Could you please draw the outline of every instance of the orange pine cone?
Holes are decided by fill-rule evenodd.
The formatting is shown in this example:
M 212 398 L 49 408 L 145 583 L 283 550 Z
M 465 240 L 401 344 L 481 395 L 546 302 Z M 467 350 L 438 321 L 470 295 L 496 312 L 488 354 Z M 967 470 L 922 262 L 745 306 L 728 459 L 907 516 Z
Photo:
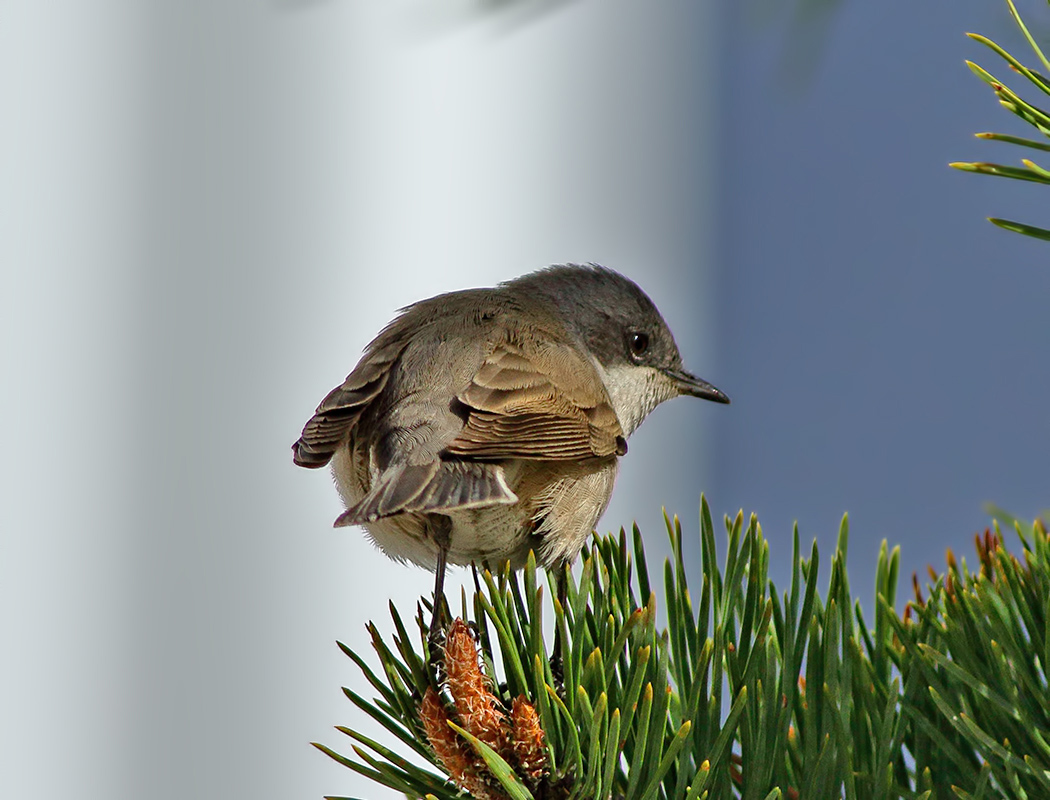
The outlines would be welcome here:
M 498 752 L 504 751 L 507 735 L 505 714 L 500 709 L 498 700 L 489 689 L 489 683 L 480 668 L 477 645 L 468 627 L 461 619 L 456 619 L 449 629 L 445 645 L 444 660 L 448 687 L 463 726 L 469 732 Z
M 511 713 L 513 732 L 511 743 L 513 752 L 524 774 L 533 780 L 538 780 L 547 774 L 549 766 L 543 730 L 540 724 L 538 714 L 534 706 L 530 704 L 524 696 L 520 696 L 513 701 Z
M 420 707 L 421 720 L 429 742 L 435 754 L 456 786 L 477 800 L 506 800 L 506 796 L 487 782 L 482 776 L 484 767 L 480 760 L 448 725 L 448 714 L 439 696 L 432 688 L 428 688 Z

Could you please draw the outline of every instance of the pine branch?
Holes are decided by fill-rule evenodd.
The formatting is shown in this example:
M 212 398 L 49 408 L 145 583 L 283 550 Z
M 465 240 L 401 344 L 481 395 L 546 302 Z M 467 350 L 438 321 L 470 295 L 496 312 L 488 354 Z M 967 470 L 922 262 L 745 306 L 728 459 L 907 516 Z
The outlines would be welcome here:
M 1035 161 L 1037 157 L 1045 160 L 1045 153 L 1050 151 L 1050 144 L 1044 139 L 1050 139 L 1050 112 L 1024 98 L 997 78 L 973 62 L 966 61 L 973 73 L 990 86 L 1002 106 L 1036 129 L 1043 138 L 1032 139 L 1004 134 L 986 132 L 974 134 L 979 138 L 1009 143 L 1032 151 L 1031 157 L 1020 159 L 1021 167 L 983 162 L 952 162 L 950 166 L 963 171 L 1046 184 L 1050 183 L 1050 171 Z M 1030 89 L 1034 88 L 1045 95 L 1050 95 L 1050 82 L 1045 74 L 1025 65 L 997 44 L 984 36 L 972 33 L 966 35 L 991 49 L 1005 61 L 1014 73 L 1027 79 Z M 997 218 L 988 218 L 993 223 L 1002 228 L 1044 240 L 1050 240 L 1050 230 L 1019 222 Z M 1010 12 L 1046 73 L 1050 73 L 1050 63 L 1022 20 L 1012 0 L 1006 0 Z
M 850 592 L 847 572 L 848 522 L 843 520 L 826 590 L 818 590 L 819 556 L 815 543 L 803 559 L 797 528 L 793 537 L 791 587 L 781 594 L 768 578 L 770 548 L 755 517 L 725 519 L 725 555 L 718 556 L 708 505 L 703 501 L 701 519 L 702 570 L 695 609 L 682 556 L 682 531 L 677 519 L 667 521 L 673 556 L 664 564 L 664 628 L 656 625 L 656 596 L 637 527 L 629 550 L 625 534 L 594 539 L 575 578 L 570 575 L 567 608 L 544 602 L 533 559 L 522 573 L 483 573 L 473 600 L 473 622 L 458 621 L 450 628 L 442 655 L 444 677 L 439 687 L 427 673 L 427 626 L 419 610 L 417 652 L 393 607 L 393 648 L 370 626 L 381 670 L 372 672 L 360 655 L 347 651 L 379 694 L 370 702 L 347 690 L 349 699 L 393 735 L 403 755 L 346 727 L 356 759 L 317 747 L 359 773 L 414 798 L 515 798 L 662 798 L 1014 798 L 1050 796 L 1050 637 L 1050 540 L 1042 523 L 1016 527 L 1023 551 L 1019 559 L 1005 550 L 998 528 L 977 539 L 976 572 L 951 556 L 945 573 L 933 572 L 925 594 L 913 576 L 915 598 L 900 617 L 895 610 L 900 551 L 883 545 L 876 565 L 877 603 L 871 628 Z M 542 614 L 553 609 L 556 627 L 566 638 L 563 684 L 554 681 L 542 632 Z

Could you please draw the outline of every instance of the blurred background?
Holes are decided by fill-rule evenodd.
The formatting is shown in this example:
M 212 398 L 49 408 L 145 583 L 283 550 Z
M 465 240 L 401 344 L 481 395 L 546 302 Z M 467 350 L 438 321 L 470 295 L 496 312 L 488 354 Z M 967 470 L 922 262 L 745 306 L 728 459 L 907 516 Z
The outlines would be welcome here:
M 651 544 L 650 565 L 665 555 L 661 507 L 681 516 L 694 557 L 700 491 L 719 515 L 756 511 L 771 542 L 775 581 L 786 575 L 792 523 L 829 552 L 843 512 L 850 511 L 853 589 L 868 599 L 880 540 L 902 545 L 902 575 L 942 562 L 947 545 L 966 552 L 991 500 L 1027 519 L 1050 503 L 1048 330 L 1050 251 L 1045 244 L 993 228 L 988 214 L 1046 225 L 1042 187 L 952 172 L 949 160 L 1013 160 L 1017 155 L 971 136 L 988 129 L 1024 134 L 962 62 L 967 57 L 1005 74 L 993 55 L 963 36 L 973 29 L 1025 53 L 1002 5 L 991 0 L 920 3 L 664 2 L 557 0 L 287 0 L 167 3 L 6 1 L 0 26 L 0 237 L 4 460 L 0 550 L 0 795 L 5 797 L 176 798 L 391 797 L 308 747 L 311 739 L 349 750 L 334 724 L 365 725 L 338 686 L 366 687 L 334 639 L 366 652 L 365 620 L 385 622 L 390 599 L 406 610 L 432 586 L 430 574 L 385 561 L 356 530 L 330 528 L 341 507 L 326 475 L 293 468 L 289 448 L 319 399 L 351 370 L 365 344 L 400 306 L 445 290 L 491 284 L 557 261 L 597 261 L 626 273 L 647 289 L 675 331 L 688 366 L 734 398 L 729 408 L 680 400 L 660 408 L 633 438 L 603 531 L 638 521 Z M 1046 5 L 1021 4 L 1038 31 Z

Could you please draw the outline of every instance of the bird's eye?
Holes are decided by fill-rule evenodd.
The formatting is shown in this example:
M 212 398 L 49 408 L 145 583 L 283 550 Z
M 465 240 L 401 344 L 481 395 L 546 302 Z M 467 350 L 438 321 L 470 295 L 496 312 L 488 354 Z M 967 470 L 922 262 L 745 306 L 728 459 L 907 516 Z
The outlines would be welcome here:
M 629 334 L 628 339 L 629 346 L 631 353 L 634 357 L 640 357 L 648 350 L 650 341 L 648 333 L 636 331 Z

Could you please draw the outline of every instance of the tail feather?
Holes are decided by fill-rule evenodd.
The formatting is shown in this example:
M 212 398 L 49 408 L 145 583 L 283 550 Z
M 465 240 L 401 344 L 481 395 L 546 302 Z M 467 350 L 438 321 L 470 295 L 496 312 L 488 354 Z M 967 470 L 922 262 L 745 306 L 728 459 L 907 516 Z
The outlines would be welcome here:
M 336 527 L 361 524 L 402 513 L 436 513 L 495 505 L 516 503 L 519 499 L 508 486 L 501 466 L 487 463 L 453 462 L 436 461 L 425 465 L 396 465 L 383 472 L 374 483 L 370 492 L 360 501 L 346 510 L 335 522 Z

